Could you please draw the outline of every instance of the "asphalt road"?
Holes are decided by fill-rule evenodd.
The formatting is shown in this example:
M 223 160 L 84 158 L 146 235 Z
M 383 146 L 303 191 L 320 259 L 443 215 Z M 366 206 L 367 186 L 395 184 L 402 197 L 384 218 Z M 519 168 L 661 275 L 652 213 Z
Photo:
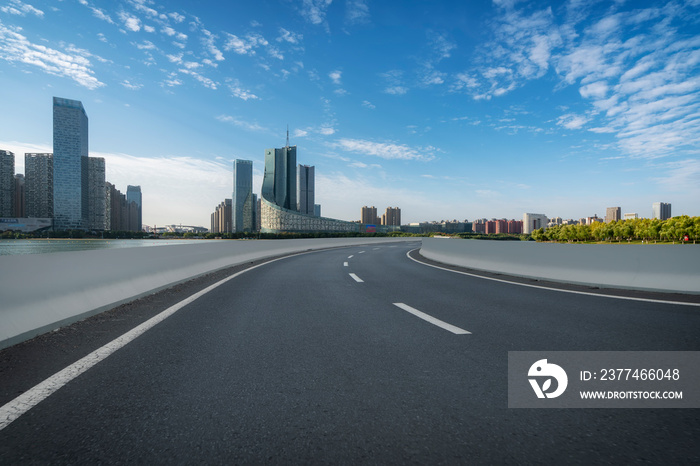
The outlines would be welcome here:
M 615 463 L 700 464 L 700 414 L 698 409 L 509 409 L 507 395 L 508 351 L 700 351 L 700 308 L 564 293 L 480 279 L 417 264 L 405 255 L 420 243 L 334 249 L 292 256 L 245 272 L 198 298 L 71 381 L 0 431 L 0 464 L 66 463 L 283 464 L 316 464 Z M 226 274 L 183 285 L 71 329 L 0 352 L 0 405 L 114 337 Z M 415 316 L 394 303 L 401 303 L 469 333 L 455 333 Z

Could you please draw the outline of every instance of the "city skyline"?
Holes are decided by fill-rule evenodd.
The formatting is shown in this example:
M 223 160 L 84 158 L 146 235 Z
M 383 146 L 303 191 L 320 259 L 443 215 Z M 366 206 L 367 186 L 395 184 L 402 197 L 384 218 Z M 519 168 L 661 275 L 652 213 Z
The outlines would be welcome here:
M 383 5 L 371 2 L 288 2 L 207 7 L 195 3 L 126 1 L 100 6 L 91 1 L 51 3 L 13 0 L 0 9 L 0 87 L 11 90 L 4 97 L 6 111 L 0 118 L 0 148 L 17 154 L 15 173 L 24 173 L 24 153 L 53 153 L 49 98 L 58 95 L 83 102 L 90 114 L 90 156 L 106 159 L 106 179 L 117 185 L 141 185 L 148 200 L 144 205 L 143 222 L 148 225 L 174 223 L 208 225 L 211 207 L 230 196 L 233 159 L 253 160 L 253 193 L 261 193 L 265 147 L 282 147 L 287 124 L 301 160 L 316 168 L 315 201 L 323 205 L 324 216 L 353 221 L 362 205 L 401 205 L 403 223 L 448 219 L 521 218 L 525 211 L 569 218 L 604 216 L 607 206 L 621 206 L 623 212 L 651 218 L 652 202 L 672 203 L 674 215 L 700 215 L 699 103 L 697 6 L 687 3 L 600 3 L 575 9 L 572 3 L 528 4 L 520 2 L 435 2 L 428 5 Z

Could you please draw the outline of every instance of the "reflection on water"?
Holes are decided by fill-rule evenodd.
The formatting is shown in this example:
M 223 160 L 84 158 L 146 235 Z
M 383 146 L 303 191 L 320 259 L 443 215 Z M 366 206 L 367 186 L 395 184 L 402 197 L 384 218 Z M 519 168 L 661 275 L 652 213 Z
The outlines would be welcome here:
M 164 240 L 148 239 L 150 240 L 128 239 L 24 239 L 20 240 L 6 239 L 0 239 L 0 255 L 39 254 L 72 251 L 118 248 L 145 247 L 184 244 L 189 244 L 197 242 L 202 242 L 202 240 L 182 240 L 178 239 Z

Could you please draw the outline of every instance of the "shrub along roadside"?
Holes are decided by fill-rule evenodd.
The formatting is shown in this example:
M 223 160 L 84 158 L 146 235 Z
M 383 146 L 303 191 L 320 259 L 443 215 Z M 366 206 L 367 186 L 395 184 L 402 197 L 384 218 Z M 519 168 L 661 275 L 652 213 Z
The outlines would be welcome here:
M 639 219 L 623 220 L 607 223 L 594 223 L 590 225 L 565 225 L 536 230 L 532 234 L 532 238 L 538 241 L 560 241 L 567 242 L 602 241 L 613 242 L 632 241 L 655 242 L 659 241 L 672 242 L 690 242 L 694 244 L 700 237 L 700 217 L 678 216 L 666 220 L 652 219 Z

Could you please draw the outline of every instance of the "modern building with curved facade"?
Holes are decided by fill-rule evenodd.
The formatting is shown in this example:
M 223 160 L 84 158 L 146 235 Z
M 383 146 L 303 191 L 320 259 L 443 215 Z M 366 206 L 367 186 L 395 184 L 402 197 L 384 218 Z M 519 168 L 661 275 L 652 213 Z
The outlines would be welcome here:
M 265 154 L 265 168 L 261 196 L 261 232 L 266 233 L 295 232 L 357 232 L 361 231 L 362 224 L 300 213 L 297 209 L 297 183 L 296 146 L 286 146 L 280 149 L 266 149 Z
M 532 232 L 541 228 L 547 229 L 548 219 L 545 215 L 541 214 L 527 213 L 523 213 L 523 234 L 532 234 Z

